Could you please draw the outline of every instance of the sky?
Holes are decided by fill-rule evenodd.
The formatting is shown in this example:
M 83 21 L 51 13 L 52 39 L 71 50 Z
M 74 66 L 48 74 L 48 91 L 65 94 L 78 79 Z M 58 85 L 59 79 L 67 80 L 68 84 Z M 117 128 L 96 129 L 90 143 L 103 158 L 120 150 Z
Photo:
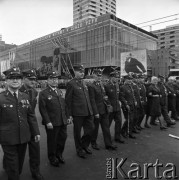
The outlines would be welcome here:
M 0 33 L 2 36 L 2 40 L 10 44 L 15 44 L 19 45 L 54 32 L 59 30 L 62 28 L 68 27 L 73 25 L 73 0 L 0 0 Z M 116 8 L 117 12 L 116 16 L 128 22 L 143 28 L 148 31 L 152 28 L 154 30 L 164 28 L 169 25 L 179 24 L 179 0 L 116 0 L 117 4 Z M 168 17 L 163 19 L 162 19 L 143 24 L 139 24 L 148 21 L 164 17 Z M 157 24 L 150 27 L 151 24 Z M 170 21 L 163 23 L 159 22 Z

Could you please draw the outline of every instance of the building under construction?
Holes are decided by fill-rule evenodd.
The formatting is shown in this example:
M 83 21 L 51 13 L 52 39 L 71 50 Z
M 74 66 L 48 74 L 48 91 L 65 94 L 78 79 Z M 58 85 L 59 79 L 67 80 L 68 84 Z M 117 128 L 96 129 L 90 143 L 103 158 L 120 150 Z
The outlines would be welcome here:
M 90 69 L 98 67 L 120 66 L 121 53 L 124 52 L 139 50 L 143 49 L 150 50 L 157 50 L 157 36 L 140 28 L 129 23 L 110 14 L 106 14 L 101 16 L 78 23 L 70 27 L 64 28 L 60 30 L 18 46 L 9 50 L 4 51 L 0 53 L 0 59 L 1 73 L 12 65 L 18 65 L 21 69 L 34 68 L 39 70 L 41 76 L 45 75 L 49 71 L 53 69 L 57 70 L 61 73 L 68 72 L 72 64 L 83 64 L 86 69 Z

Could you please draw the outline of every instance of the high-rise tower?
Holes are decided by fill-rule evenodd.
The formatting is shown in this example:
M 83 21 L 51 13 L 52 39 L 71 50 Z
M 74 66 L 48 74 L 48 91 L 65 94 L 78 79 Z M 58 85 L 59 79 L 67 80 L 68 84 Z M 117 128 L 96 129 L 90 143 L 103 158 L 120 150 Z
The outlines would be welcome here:
M 109 13 L 115 15 L 116 15 L 116 0 L 73 0 L 73 22 L 74 24 L 81 21 L 91 18 L 94 18 L 104 14 Z

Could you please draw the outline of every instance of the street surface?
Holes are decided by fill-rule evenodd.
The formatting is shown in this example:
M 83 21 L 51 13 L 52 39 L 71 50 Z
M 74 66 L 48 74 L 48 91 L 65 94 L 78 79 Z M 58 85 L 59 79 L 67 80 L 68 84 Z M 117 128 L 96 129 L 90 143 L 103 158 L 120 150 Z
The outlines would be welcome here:
M 60 165 L 60 167 L 52 167 L 49 163 L 47 157 L 46 135 L 44 127 L 41 123 L 41 117 L 38 111 L 38 108 L 36 108 L 36 112 L 40 129 L 41 135 L 41 172 L 45 178 L 45 180 L 105 180 L 107 171 L 106 164 L 106 158 L 119 158 L 118 162 L 123 158 L 127 158 L 127 159 L 122 168 L 126 173 L 130 170 L 135 168 L 130 168 L 131 163 L 137 163 L 140 165 L 142 172 L 143 177 L 144 163 L 156 163 L 157 158 L 163 165 L 163 169 L 161 166 L 159 169 L 159 175 L 163 176 L 162 175 L 165 170 L 170 169 L 165 167 L 167 163 L 173 163 L 176 168 L 176 174 L 179 178 L 179 140 L 170 137 L 167 135 L 171 134 L 179 136 L 179 123 L 178 121 L 174 128 L 170 128 L 164 132 L 160 130 L 159 126 L 154 126 L 150 129 L 145 129 L 139 134 L 135 135 L 138 139 L 126 139 L 126 144 L 118 144 L 114 142 L 118 147 L 118 151 L 109 151 L 105 149 L 104 144 L 102 133 L 100 128 L 98 139 L 98 143 L 101 149 L 98 151 L 92 149 L 93 153 L 92 155 L 88 155 L 87 159 L 83 159 L 79 158 L 76 154 L 74 141 L 73 136 L 73 125 L 68 125 L 68 136 L 65 150 L 63 155 L 66 161 L 65 165 Z M 28 159 L 28 153 L 27 151 L 22 174 L 21 176 L 21 180 L 28 180 L 32 179 L 29 168 Z M 6 180 L 7 177 L 2 167 L 2 159 L 3 155 L 1 147 L 0 149 L 0 180 Z M 149 179 L 154 180 L 156 179 L 154 175 L 154 170 L 152 167 L 149 171 Z M 111 133 L 113 138 L 114 130 L 114 122 L 111 127 Z M 125 179 L 118 172 L 117 179 Z

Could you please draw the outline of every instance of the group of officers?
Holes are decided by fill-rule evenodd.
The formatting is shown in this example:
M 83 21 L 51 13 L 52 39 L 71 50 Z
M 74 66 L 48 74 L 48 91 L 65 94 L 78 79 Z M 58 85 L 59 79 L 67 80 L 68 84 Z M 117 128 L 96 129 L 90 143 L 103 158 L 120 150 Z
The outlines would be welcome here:
M 108 81 L 103 81 L 102 70 L 98 69 L 94 70 L 92 75 L 86 79 L 84 77 L 84 68 L 82 65 L 74 66 L 75 77 L 68 82 L 65 95 L 58 87 L 58 83 L 59 75 L 54 71 L 47 73 L 47 87 L 38 94 L 34 87 L 37 78 L 34 70 L 28 70 L 21 72 L 16 66 L 4 72 L 7 85 L 6 90 L 0 93 L 0 143 L 4 153 L 3 162 L 3 166 L 8 176 L 8 180 L 19 180 L 22 169 L 27 145 L 29 149 L 29 161 L 32 178 L 36 180 L 43 180 L 44 178 L 40 172 L 40 133 L 35 113 L 35 109 L 38 97 L 39 110 L 42 118 L 42 123 L 45 127 L 47 138 L 47 154 L 49 161 L 52 166 L 58 167 L 60 163 L 64 164 L 63 152 L 65 147 L 65 143 L 67 138 L 67 125 L 73 123 L 74 138 L 77 155 L 81 158 L 87 158 L 87 154 L 93 154 L 89 146 L 96 150 L 100 150 L 97 140 L 98 137 L 99 123 L 101 126 L 104 139 L 105 148 L 109 150 L 116 150 L 117 146 L 112 143 L 113 142 L 110 131 L 110 126 L 114 119 L 114 141 L 117 143 L 125 143 L 125 138 L 130 138 L 135 139 L 134 133 L 139 134 L 141 130 L 145 127 L 150 129 L 151 125 L 156 125 L 156 119 L 158 118 L 160 125 L 160 129 L 164 130 L 168 127 L 175 125 L 175 121 L 179 120 L 179 106 L 177 98 L 179 98 L 179 79 L 176 83 L 171 77 L 166 84 L 163 77 L 152 77 L 151 81 L 144 82 L 145 78 L 141 73 L 140 75 L 132 74 L 125 76 L 123 82 L 119 80 L 120 74 L 115 70 L 111 72 Z M 141 124 L 145 116 L 146 118 L 145 123 L 143 128 Z M 167 126 L 165 126 L 161 119 L 162 114 Z M 124 124 L 122 118 L 122 111 L 125 117 Z M 172 112 L 170 118 L 168 111 Z M 151 116 L 150 124 L 148 121 Z M 83 127 L 83 136 L 81 132 Z

